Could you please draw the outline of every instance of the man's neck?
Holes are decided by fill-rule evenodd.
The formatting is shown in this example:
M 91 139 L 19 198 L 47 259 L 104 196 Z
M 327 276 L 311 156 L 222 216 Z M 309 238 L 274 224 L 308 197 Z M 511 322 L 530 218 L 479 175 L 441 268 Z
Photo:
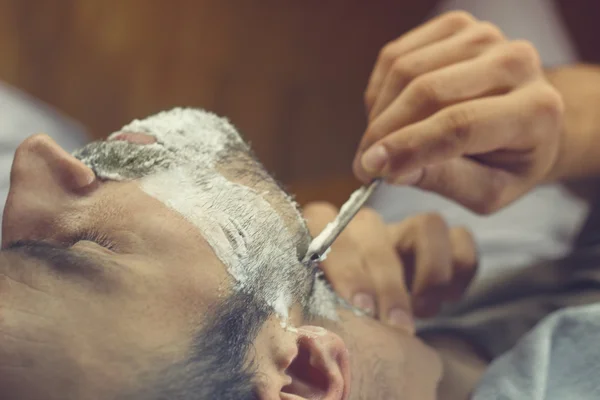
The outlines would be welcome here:
M 354 382 L 352 392 L 364 395 L 350 398 L 378 398 L 372 394 L 382 388 L 368 387 L 373 384 L 384 385 L 389 382 L 390 393 L 401 394 L 403 399 L 414 399 L 435 398 L 439 400 L 467 400 L 487 366 L 487 362 L 477 354 L 474 348 L 460 338 L 445 336 L 428 337 L 424 344 L 404 331 L 397 331 L 367 317 L 360 317 L 348 311 L 340 311 L 342 323 L 337 326 L 324 326 L 340 335 L 347 345 L 351 355 L 352 373 Z M 433 397 L 425 397 L 420 389 L 431 385 Z M 360 387 L 356 387 L 357 381 L 361 383 Z
M 470 399 L 474 390 L 488 366 L 488 361 L 478 353 L 474 347 L 461 337 L 453 336 L 446 334 L 439 334 L 430 336 L 423 338 L 427 344 L 434 348 L 441 358 L 444 372 L 438 388 L 438 400 L 466 400 Z

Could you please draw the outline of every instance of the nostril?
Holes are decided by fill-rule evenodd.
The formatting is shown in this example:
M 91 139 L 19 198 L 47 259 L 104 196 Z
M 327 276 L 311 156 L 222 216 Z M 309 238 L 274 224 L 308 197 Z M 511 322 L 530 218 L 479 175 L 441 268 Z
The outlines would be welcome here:
M 112 136 L 111 136 L 109 140 L 117 140 L 126 141 L 135 144 L 151 144 L 156 143 L 156 138 L 148 134 L 139 133 L 131 132 L 122 132 Z

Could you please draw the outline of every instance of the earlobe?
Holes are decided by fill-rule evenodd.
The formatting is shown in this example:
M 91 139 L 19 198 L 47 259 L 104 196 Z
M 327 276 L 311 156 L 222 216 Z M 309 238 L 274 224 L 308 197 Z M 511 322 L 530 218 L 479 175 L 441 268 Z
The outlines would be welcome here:
M 305 399 L 342 400 L 347 399 L 350 385 L 350 372 L 348 351 L 342 339 L 337 335 L 320 327 L 312 326 L 305 326 L 298 328 L 297 353 L 286 371 L 291 380 L 290 384 L 282 388 L 280 398 L 284 400 Z

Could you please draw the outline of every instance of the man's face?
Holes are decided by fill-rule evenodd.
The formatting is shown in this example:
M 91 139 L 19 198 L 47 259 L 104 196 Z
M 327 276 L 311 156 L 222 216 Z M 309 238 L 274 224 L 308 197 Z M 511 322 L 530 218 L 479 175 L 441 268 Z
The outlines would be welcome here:
M 131 124 L 105 142 L 88 146 L 71 157 L 44 135 L 27 139 L 17 151 L 11 173 L 11 187 L 4 214 L 0 262 L 0 396 L 24 399 L 105 399 L 137 387 L 139 376 L 152 376 L 165 367 L 187 358 L 197 333 L 217 306 L 236 293 L 250 294 L 270 317 L 252 343 L 261 381 L 259 395 L 269 398 L 347 398 L 350 384 L 347 348 L 339 336 L 310 327 L 297 329 L 306 315 L 336 319 L 336 299 L 310 268 L 301 263 L 310 238 L 294 204 L 251 157 L 247 148 L 228 124 L 200 112 L 179 110 Z M 391 382 L 403 371 L 392 354 L 408 346 L 423 346 L 408 337 L 390 341 L 390 347 L 374 346 L 369 358 L 389 357 Z M 370 370 L 355 353 L 353 370 Z M 367 334 L 376 343 L 375 327 Z M 418 359 L 424 353 L 413 351 Z
M 17 374 L 22 390 L 35 390 L 40 379 L 64 387 L 66 379 L 75 382 L 110 382 L 126 385 L 127 370 L 141 370 L 160 361 L 164 365 L 184 357 L 207 312 L 235 290 L 251 291 L 284 320 L 293 304 L 306 303 L 312 282 L 310 270 L 297 261 L 306 248 L 309 236 L 293 204 L 250 157 L 244 144 L 236 136 L 219 138 L 218 126 L 211 125 L 210 140 L 160 126 L 158 136 L 153 133 L 116 135 L 115 141 L 89 146 L 79 157 L 93 166 L 99 178 L 88 184 L 90 169 L 66 153 L 46 137 L 38 136 L 26 140 L 17 151 L 11 175 L 11 188 L 4 214 L 2 244 L 6 258 L 0 286 L 4 340 L 0 340 L 0 368 L 28 368 L 29 374 Z M 263 228 L 262 240 L 250 240 Z M 28 262 L 17 261 L 21 255 L 27 255 Z M 15 388 L 5 381 L 2 386 Z M 266 245 L 269 240 L 278 247 Z M 134 160 L 129 156 L 139 151 Z
M 201 235 L 181 217 L 141 191 L 134 182 L 122 183 L 107 182 L 97 185 L 92 196 L 86 196 L 52 217 L 43 218 L 45 227 L 37 227 L 32 231 L 12 220 L 13 213 L 18 213 L 25 224 L 34 222 L 22 214 L 30 206 L 31 218 L 40 218 L 35 207 L 45 200 L 30 187 L 24 188 L 16 181 L 6 210 L 5 245 L 11 240 L 42 239 L 53 247 L 36 244 L 15 247 L 15 254 L 7 253 L 0 280 L 1 317 L 0 362 L 0 398 L 9 392 L 23 399 L 49 398 L 36 391 L 41 388 L 48 394 L 72 393 L 70 387 L 79 387 L 102 394 L 107 383 L 120 389 L 131 387 L 132 371 L 141 372 L 153 365 L 166 365 L 185 356 L 193 337 L 210 306 L 229 294 L 231 284 L 226 272 Z M 87 232 L 106 236 L 115 246 L 113 251 L 94 241 Z M 19 252 L 40 258 L 40 262 L 14 262 Z M 19 235 L 21 228 L 27 229 L 27 234 Z

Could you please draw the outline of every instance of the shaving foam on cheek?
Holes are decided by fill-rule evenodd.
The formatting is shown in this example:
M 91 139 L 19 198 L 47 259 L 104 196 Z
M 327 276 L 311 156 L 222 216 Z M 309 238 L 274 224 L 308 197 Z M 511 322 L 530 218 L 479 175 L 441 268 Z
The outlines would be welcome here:
M 141 186 L 144 191 L 178 212 L 199 229 L 217 256 L 237 283 L 237 288 L 259 294 L 272 309 L 283 319 L 287 319 L 289 310 L 295 299 L 302 298 L 302 293 L 309 290 L 307 270 L 299 265 L 294 244 L 291 237 L 278 214 L 259 194 L 246 186 L 231 182 L 213 170 L 200 170 L 196 168 L 180 167 L 149 176 L 141 180 Z
M 144 133 L 156 137 L 156 143 L 148 145 L 133 144 L 122 141 L 95 142 L 74 153 L 101 178 L 120 180 L 138 179 L 143 190 L 183 216 L 199 230 L 234 280 L 236 289 L 249 292 L 264 300 L 265 304 L 274 310 L 286 326 L 290 308 L 297 301 L 312 315 L 333 319 L 337 318 L 335 307 L 338 299 L 323 279 L 315 279 L 314 270 L 301 264 L 299 260 L 304 254 L 299 236 L 291 233 L 285 221 L 266 199 L 274 197 L 273 192 L 282 197 L 285 208 L 295 211 L 290 218 L 303 225 L 302 217 L 292 202 L 250 156 L 250 150 L 227 120 L 205 111 L 190 109 L 175 109 L 141 120 L 136 120 L 111 136 L 126 132 Z M 241 182 L 250 175 L 249 184 L 243 184 L 232 181 L 238 174 Z M 227 178 L 218 171 L 229 170 Z M 237 169 L 231 165 L 242 163 Z

